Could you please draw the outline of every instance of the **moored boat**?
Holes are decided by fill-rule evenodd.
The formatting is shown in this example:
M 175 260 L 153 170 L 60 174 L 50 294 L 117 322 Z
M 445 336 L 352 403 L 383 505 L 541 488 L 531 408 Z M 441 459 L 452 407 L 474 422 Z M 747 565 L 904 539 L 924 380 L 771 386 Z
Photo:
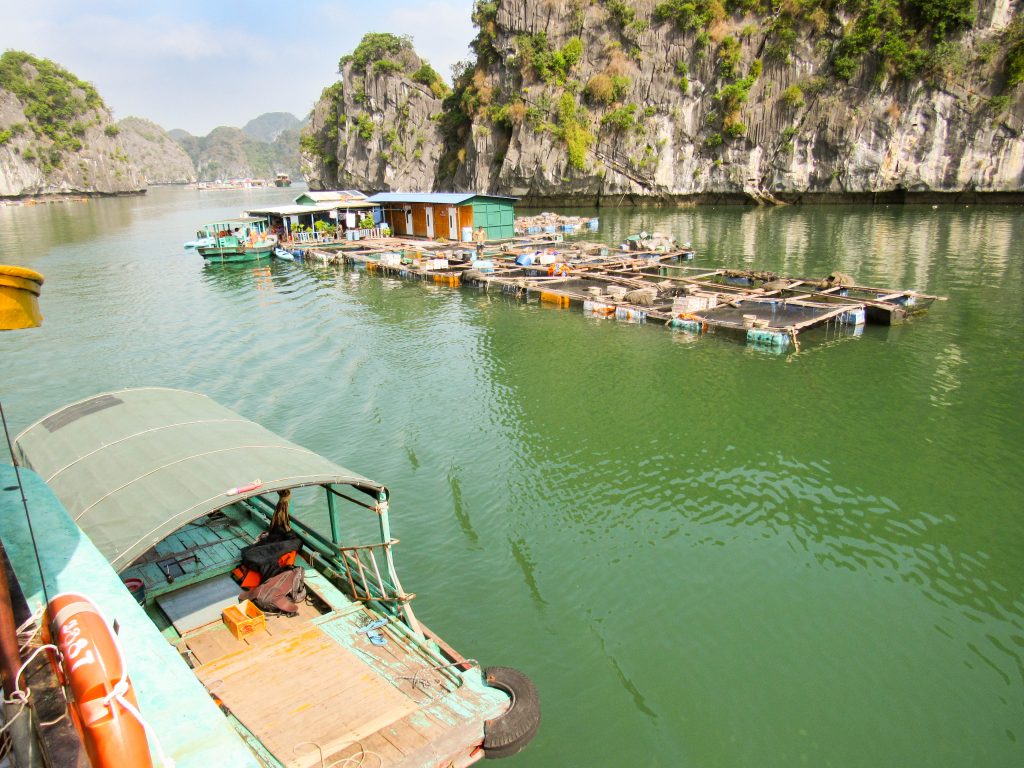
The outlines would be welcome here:
M 274 183 L 276 187 L 287 187 L 291 185 L 291 180 L 287 173 L 278 173 L 275 178 Z
M 385 766 L 468 765 L 482 758 L 515 754 L 536 734 L 540 713 L 536 690 L 525 675 L 507 667 L 482 668 L 450 647 L 417 620 L 394 567 L 388 488 L 291 443 L 199 394 L 149 387 L 100 395 L 62 408 L 29 427 L 15 441 L 18 464 L 40 474 L 68 511 L 34 523 L 48 531 L 40 559 L 44 581 L 60 589 L 69 583 L 91 596 L 107 619 L 115 620 L 147 730 L 180 768 L 212 764 L 309 766 L 346 763 L 372 753 Z M 10 558 L 33 592 L 32 550 L 13 505 L 0 502 L 4 528 L 19 544 Z M 193 756 L 212 740 L 223 740 L 226 729 L 233 750 L 227 761 Z M 110 564 L 107 568 L 75 560 L 91 547 Z M 114 572 L 134 586 L 134 609 L 127 588 L 109 583 Z M 291 494 L 305 522 L 290 515 Z M 240 579 L 249 602 L 240 604 Z M 309 524 L 321 519 L 324 532 Z
M 33 270 L 20 266 L 0 265 L 0 330 L 14 330 L 35 327 L 41 324 L 42 318 L 38 301 L 44 279 L 43 275 Z
M 277 237 L 269 232 L 269 221 L 264 217 L 246 217 L 223 220 L 204 225 L 202 230 L 209 243 L 196 245 L 196 249 L 207 262 L 242 262 L 255 261 L 270 258 L 277 243 Z

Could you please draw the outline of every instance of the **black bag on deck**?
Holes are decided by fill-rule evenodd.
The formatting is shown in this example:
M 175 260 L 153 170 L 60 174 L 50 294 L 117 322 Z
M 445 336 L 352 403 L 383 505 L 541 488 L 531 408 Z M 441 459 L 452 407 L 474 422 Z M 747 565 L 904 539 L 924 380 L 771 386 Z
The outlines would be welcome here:
M 281 558 L 290 553 L 299 550 L 301 546 L 301 541 L 298 536 L 292 535 L 275 541 L 264 541 L 242 548 L 240 553 L 242 565 L 259 573 L 262 582 L 265 582 L 282 570 Z
M 273 613 L 283 613 L 287 615 L 295 615 L 298 611 L 298 604 L 305 601 L 306 589 L 304 582 L 304 571 L 300 568 L 291 568 L 284 571 L 257 586 L 248 593 L 248 597 L 257 607 L 266 612 Z

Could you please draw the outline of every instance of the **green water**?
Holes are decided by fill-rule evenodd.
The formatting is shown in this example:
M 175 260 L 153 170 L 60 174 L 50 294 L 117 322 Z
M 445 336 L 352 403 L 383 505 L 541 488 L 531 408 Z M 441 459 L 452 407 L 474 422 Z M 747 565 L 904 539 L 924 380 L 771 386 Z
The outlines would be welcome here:
M 266 271 L 204 264 L 181 246 L 198 225 L 258 203 L 288 200 L 288 190 L 213 193 L 157 188 L 144 197 L 0 210 L 1 258 L 45 273 L 43 328 L 0 335 L 0 396 L 16 431 L 71 400 L 126 386 L 161 385 L 198 390 L 337 462 L 391 485 L 398 565 L 421 618 L 469 657 L 526 670 L 542 692 L 544 720 L 536 741 L 509 766 L 1019 766 L 1024 764 L 1024 425 L 1019 410 L 1024 388 L 1023 218 L 1017 208 L 853 208 L 602 210 L 602 237 L 611 242 L 640 229 L 664 229 L 693 242 L 701 265 L 753 265 L 793 274 L 851 273 L 864 283 L 909 287 L 950 297 L 921 319 L 894 329 L 870 327 L 859 337 L 810 335 L 798 354 L 773 355 L 727 341 L 602 320 L 486 294 L 321 267 L 276 262 Z

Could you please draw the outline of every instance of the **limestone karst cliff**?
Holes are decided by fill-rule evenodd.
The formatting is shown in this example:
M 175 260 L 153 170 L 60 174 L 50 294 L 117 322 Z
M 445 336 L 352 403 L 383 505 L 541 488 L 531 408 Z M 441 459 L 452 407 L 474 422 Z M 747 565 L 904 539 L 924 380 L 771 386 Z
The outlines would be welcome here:
M 367 34 L 353 54 L 343 57 L 338 65 L 343 78 L 325 90 L 313 109 L 310 121 L 300 140 L 304 172 L 312 188 L 349 187 L 372 189 L 429 189 L 433 187 L 444 140 L 437 121 L 443 112 L 442 101 L 448 90 L 440 76 L 414 53 L 410 40 L 385 33 Z
M 0 197 L 70 194 L 121 194 L 144 191 L 145 183 L 130 161 L 109 110 L 93 86 L 82 81 L 53 62 L 16 51 L 7 51 L 0 58 Z
M 136 117 L 127 117 L 118 122 L 121 140 L 130 159 L 148 184 L 181 184 L 196 182 L 196 171 L 191 159 L 163 128 L 148 120 Z
M 475 5 L 473 55 L 449 94 L 410 94 L 410 66 L 376 65 L 388 55 L 364 51 L 362 68 L 343 60 L 342 79 L 319 100 L 302 152 L 324 187 L 341 181 L 376 189 L 472 189 L 511 194 L 548 203 L 713 199 L 724 200 L 976 199 L 1022 199 L 1024 188 L 1024 16 L 1011 0 L 648 0 L 482 0 Z M 403 111 L 417 115 L 414 131 L 388 132 Z M 416 147 L 418 164 L 400 161 Z

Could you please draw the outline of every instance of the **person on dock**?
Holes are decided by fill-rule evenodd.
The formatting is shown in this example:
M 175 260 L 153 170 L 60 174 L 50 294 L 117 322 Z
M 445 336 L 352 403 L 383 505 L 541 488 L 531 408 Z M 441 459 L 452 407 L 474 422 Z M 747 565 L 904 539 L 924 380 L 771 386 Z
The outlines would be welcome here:
M 487 232 L 482 226 L 474 232 L 474 240 L 476 243 L 476 255 L 477 259 L 483 259 L 484 247 L 487 238 Z

